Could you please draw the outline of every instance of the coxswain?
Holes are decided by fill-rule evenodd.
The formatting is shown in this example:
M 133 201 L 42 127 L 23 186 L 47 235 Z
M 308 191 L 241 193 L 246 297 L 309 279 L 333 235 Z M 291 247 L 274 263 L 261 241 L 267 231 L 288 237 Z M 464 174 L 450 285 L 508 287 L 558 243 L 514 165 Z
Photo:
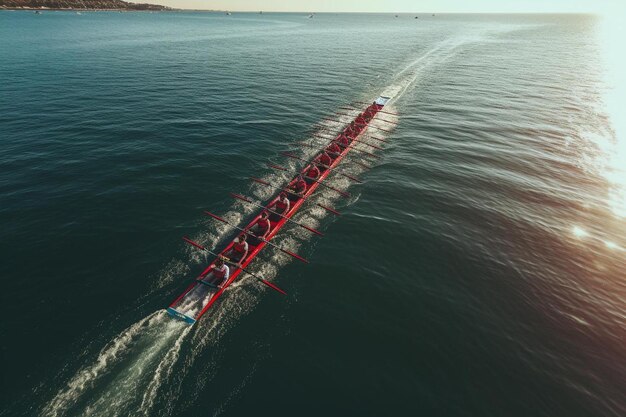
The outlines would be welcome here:
M 276 200 L 268 206 L 268 209 L 272 209 L 272 213 L 270 215 L 270 220 L 277 222 L 282 219 L 281 218 L 285 216 L 290 209 L 290 202 L 288 198 L 286 192 L 281 192 Z
M 304 196 L 307 190 L 307 184 L 304 179 L 302 175 L 298 175 L 296 181 L 290 186 L 291 192 L 289 196 L 289 201 L 295 201 Z
M 259 217 L 254 224 L 250 227 L 249 232 L 255 237 L 259 240 L 265 240 L 271 229 L 271 224 L 269 218 L 269 214 L 267 211 L 263 211 Z M 251 244 L 257 245 L 258 243 L 251 242 Z
M 309 185 L 317 181 L 321 174 L 320 170 L 315 163 L 314 163 L 309 166 L 308 170 L 307 170 L 304 178 L 307 184 Z
M 218 256 L 211 271 L 203 280 L 204 281 L 212 285 L 220 287 L 229 277 L 230 273 L 229 267 L 225 264 L 223 256 Z
M 249 246 L 247 242 L 246 243 L 247 236 L 245 233 L 241 233 L 234 241 L 229 251 L 225 254 L 229 259 L 229 260 L 235 264 L 240 268 L 248 253 Z
M 328 169 L 332 162 L 332 159 L 330 155 L 325 151 L 323 151 L 315 160 L 316 163 L 321 166 Z

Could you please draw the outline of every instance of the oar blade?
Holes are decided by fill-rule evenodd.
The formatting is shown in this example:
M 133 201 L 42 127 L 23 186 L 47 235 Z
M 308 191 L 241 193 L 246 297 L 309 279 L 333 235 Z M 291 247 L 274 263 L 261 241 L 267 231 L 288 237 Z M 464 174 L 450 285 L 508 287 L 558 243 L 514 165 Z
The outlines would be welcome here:
M 191 245 L 197 248 L 202 250 L 206 250 L 206 248 L 190 239 L 188 237 L 184 236 L 183 239 L 185 241 Z
M 255 177 L 250 177 L 250 179 L 258 183 L 265 185 L 271 185 L 270 183 Z
M 352 195 L 350 193 L 346 192 L 345 192 L 334 187 L 328 186 L 328 188 L 336 192 L 340 195 L 346 198 L 348 198 Z
M 324 236 L 325 235 L 321 232 L 317 230 L 300 223 L 295 223 L 302 227 L 311 232 L 320 236 Z
M 280 170 L 281 171 L 288 171 L 288 169 L 279 165 L 274 164 L 270 163 L 267 163 L 268 167 Z
M 224 219 L 210 212 L 205 210 L 204 213 L 217 220 L 228 224 L 228 222 Z
M 362 142 L 362 143 L 375 149 L 382 150 L 383 150 L 385 149 L 376 145 L 368 144 L 367 144 L 364 142 Z
M 276 245 L 275 247 L 282 251 L 283 252 L 305 263 L 309 263 L 310 262 L 301 256 L 295 253 L 280 247 Z
M 264 279 L 257 277 L 258 280 L 267 286 L 284 295 L 287 295 L 287 293 L 274 284 Z
M 341 215 L 338 211 L 334 209 L 323 205 L 318 203 L 317 205 L 322 208 L 333 214 L 337 216 Z
M 357 178 L 347 174 L 343 174 L 342 172 L 342 175 L 346 177 L 355 182 L 359 183 L 363 183 L 363 181 Z
M 373 139 L 384 143 L 388 143 L 388 141 L 384 139 L 372 136 L 369 136 L 368 139 Z
M 232 193 L 231 191 L 230 195 L 234 198 L 245 202 L 252 203 L 252 201 L 242 195 L 236 193 Z

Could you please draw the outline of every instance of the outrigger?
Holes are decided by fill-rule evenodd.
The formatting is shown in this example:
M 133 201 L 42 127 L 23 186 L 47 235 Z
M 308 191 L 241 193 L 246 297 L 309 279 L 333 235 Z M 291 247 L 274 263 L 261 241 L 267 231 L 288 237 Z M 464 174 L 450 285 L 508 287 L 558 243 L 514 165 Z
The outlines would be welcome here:
M 210 212 L 204 212 L 213 218 L 249 235 L 247 241 L 247 255 L 237 263 L 231 261 L 224 255 L 230 253 L 237 241 L 233 238 L 220 253 L 212 251 L 186 237 L 182 238 L 196 248 L 214 256 L 213 260 L 191 284 L 168 306 L 167 313 L 190 324 L 195 323 L 211 308 L 224 292 L 242 273 L 250 275 L 269 287 L 281 293 L 286 294 L 282 289 L 246 268 L 266 245 L 272 246 L 291 256 L 307 263 L 306 259 L 275 244 L 271 241 L 287 222 L 296 224 L 318 235 L 323 233 L 290 219 L 311 196 L 320 185 L 332 190 L 344 196 L 350 195 L 325 183 L 326 176 L 334 172 L 357 181 L 359 180 L 336 171 L 337 166 L 351 150 L 361 150 L 354 147 L 358 143 L 377 149 L 381 147 L 365 143 L 362 138 L 364 132 L 375 117 L 389 101 L 390 97 L 380 96 L 362 112 L 355 116 L 354 121 L 335 136 L 309 161 L 288 153 L 284 155 L 293 159 L 299 159 L 308 164 L 285 186 L 278 186 L 256 178 L 251 178 L 256 182 L 278 191 L 266 205 L 237 194 L 230 194 L 235 198 L 263 209 L 244 227 L 240 227 Z M 282 192 L 288 193 L 291 203 L 287 211 L 270 219 L 270 231 L 264 238 L 255 236 L 251 230 L 261 217 L 262 213 L 274 213 L 268 208 L 274 206 Z M 329 165 L 321 165 L 315 161 L 326 149 L 349 132 L 351 137 L 350 144 L 341 148 L 339 152 L 329 153 L 333 159 Z M 292 189 L 296 184 L 300 175 L 304 176 L 314 164 L 318 166 L 320 174 L 315 180 L 308 182 L 304 194 L 298 196 Z M 228 267 L 229 273 L 225 276 L 222 283 L 207 279 L 214 276 L 215 262 L 220 257 Z M 334 215 L 340 215 L 335 209 L 317 204 Z M 286 172 L 286 168 L 273 164 L 267 164 L 271 167 Z

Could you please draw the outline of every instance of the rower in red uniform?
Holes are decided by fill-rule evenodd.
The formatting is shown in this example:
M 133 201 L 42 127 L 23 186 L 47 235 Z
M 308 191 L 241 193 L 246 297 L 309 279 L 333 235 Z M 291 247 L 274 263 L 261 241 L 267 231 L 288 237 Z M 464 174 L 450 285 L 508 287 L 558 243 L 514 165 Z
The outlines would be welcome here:
M 335 141 L 340 147 L 345 149 L 350 143 L 351 141 L 345 133 L 342 133 Z
M 325 152 L 332 156 L 334 158 L 338 156 L 341 152 L 341 148 L 338 145 L 338 144 L 333 141 L 325 150 Z
M 271 226 L 269 218 L 269 214 L 267 211 L 263 211 L 260 216 L 252 226 L 248 230 L 254 239 L 250 243 L 254 245 L 258 245 L 259 241 L 264 241 L 271 230 Z
M 354 121 L 352 121 L 349 126 L 345 129 L 345 133 L 348 137 L 353 139 L 354 138 L 360 133 L 360 127 L 356 126 Z
M 307 190 L 307 184 L 304 179 L 302 175 L 298 175 L 296 181 L 290 186 L 291 192 L 288 197 L 291 202 L 296 201 L 300 198 L 303 197 Z
M 229 251 L 225 253 L 225 256 L 228 257 L 231 262 L 235 264 L 240 268 L 248 253 L 248 249 L 249 247 L 246 241 L 247 236 L 245 233 L 241 233 L 234 241 Z
M 209 274 L 201 280 L 215 286 L 220 287 L 229 277 L 230 273 L 229 266 L 225 265 L 223 257 L 219 256 L 214 263 L 214 265 Z
M 331 165 L 332 161 L 332 159 L 330 155 L 325 151 L 323 151 L 315 160 L 316 163 L 321 166 L 325 168 L 327 168 Z
M 358 126 L 364 126 L 367 124 L 365 119 L 363 115 L 364 114 L 361 114 L 356 118 L 355 123 Z
M 290 202 L 288 198 L 286 192 L 281 192 L 278 199 L 274 201 L 271 205 L 268 206 L 268 209 L 274 209 L 270 215 L 270 221 L 278 222 L 282 217 L 286 215 L 290 208 Z
M 309 167 L 305 174 L 304 178 L 307 184 L 310 185 L 315 182 L 319 178 L 321 174 L 320 170 L 317 166 L 317 165 L 313 163 Z

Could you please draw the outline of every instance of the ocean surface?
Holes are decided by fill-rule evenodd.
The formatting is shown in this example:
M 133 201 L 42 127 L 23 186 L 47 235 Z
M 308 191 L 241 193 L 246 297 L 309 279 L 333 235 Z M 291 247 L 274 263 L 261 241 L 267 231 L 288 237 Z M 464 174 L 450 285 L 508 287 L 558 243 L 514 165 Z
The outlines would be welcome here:
M 626 416 L 626 143 L 614 98 L 604 18 L 588 15 L 421 15 L 317 14 L 129 13 L 1 12 L 0 17 L 0 353 L 0 416 L 372 416 L 580 417 Z M 285 297 L 242 275 L 210 312 L 191 328 L 168 317 L 163 309 L 205 268 L 207 259 L 180 239 L 186 235 L 217 250 L 236 233 L 202 214 L 207 209 L 244 225 L 254 210 L 231 200 L 230 191 L 268 200 L 272 191 L 250 181 L 250 175 L 279 183 L 289 176 L 266 167 L 269 160 L 295 169 L 300 165 L 280 155 L 284 150 L 310 155 L 297 141 L 321 145 L 312 135 L 319 128 L 332 132 L 353 113 L 383 93 L 394 99 L 365 140 L 385 147 L 366 171 L 355 154 L 341 168 L 365 180 L 362 185 L 331 175 L 330 184 L 350 192 L 350 199 L 324 190 L 294 218 L 326 233 L 322 239 L 290 225 L 274 241 L 310 259 L 308 266 L 267 248 L 250 267 L 289 293 Z M 313 203 L 322 201 L 343 213 L 340 217 L 329 216 Z

